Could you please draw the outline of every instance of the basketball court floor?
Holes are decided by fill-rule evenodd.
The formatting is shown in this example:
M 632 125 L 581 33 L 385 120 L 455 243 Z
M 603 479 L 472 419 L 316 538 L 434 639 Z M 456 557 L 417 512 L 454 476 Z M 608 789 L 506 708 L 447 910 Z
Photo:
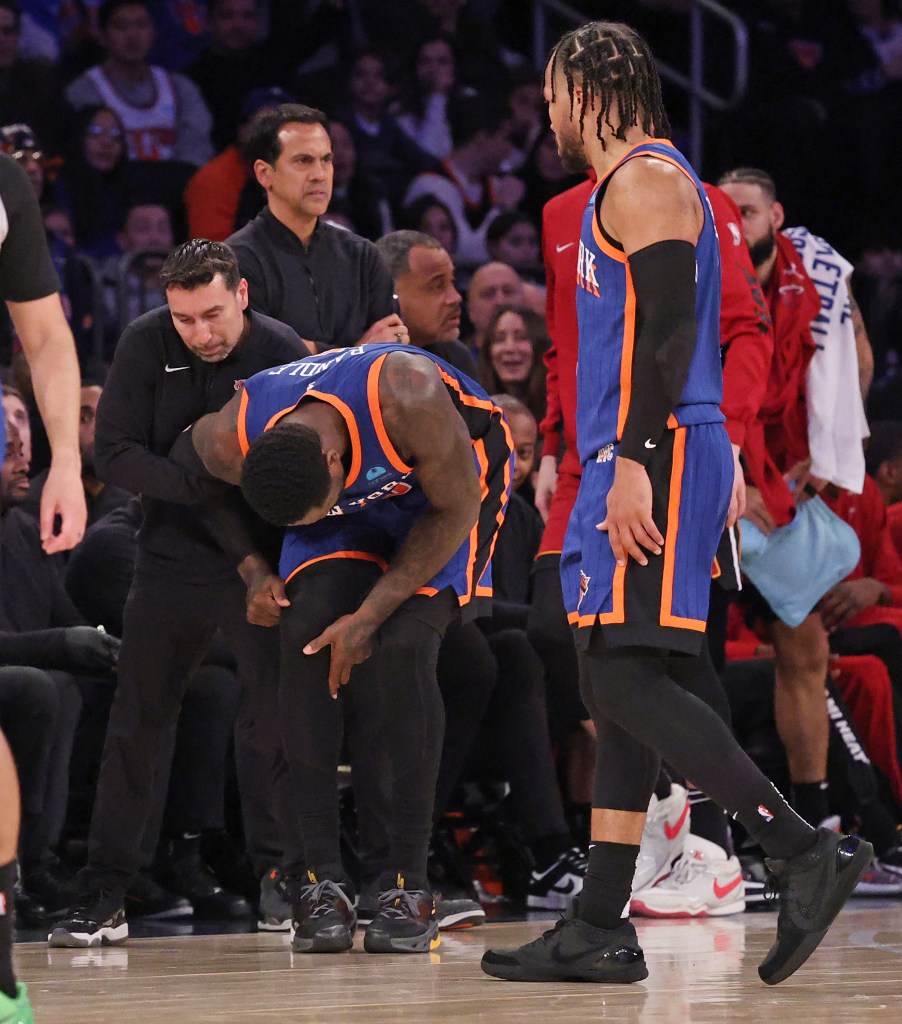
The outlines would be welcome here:
M 201 925 L 146 925 L 126 946 L 87 950 L 50 949 L 42 942 L 23 942 L 16 947 L 17 971 L 30 988 L 37 1024 L 240 1024 L 437 1024 L 537 1022 L 552 1024 L 828 1024 L 902 1024 L 902 901 L 857 900 L 847 906 L 814 956 L 798 973 L 775 989 L 761 984 L 755 968 L 772 941 L 776 914 L 760 913 L 703 921 L 636 921 L 651 973 L 644 983 L 627 986 L 507 983 L 482 975 L 478 964 L 485 947 L 521 944 L 550 926 L 548 918 L 492 924 L 468 931 L 444 933 L 440 950 L 428 956 L 377 956 L 364 953 L 359 933 L 353 951 L 336 955 L 292 955 L 285 934 L 194 934 Z

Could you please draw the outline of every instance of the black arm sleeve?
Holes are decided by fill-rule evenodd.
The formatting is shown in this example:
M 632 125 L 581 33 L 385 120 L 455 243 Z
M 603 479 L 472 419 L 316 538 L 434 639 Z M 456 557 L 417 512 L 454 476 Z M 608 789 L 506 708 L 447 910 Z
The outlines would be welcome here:
M 0 236 L 0 299 L 15 302 L 33 301 L 59 292 L 59 282 L 49 252 L 41 214 L 37 200 L 24 170 L 9 155 L 1 154 L 0 159 L 0 202 L 5 213 L 6 233 Z
M 696 263 L 694 245 L 683 240 L 666 240 L 643 248 L 629 257 L 629 266 L 636 298 L 636 322 L 629 407 L 617 455 L 645 464 L 648 462 L 683 391 L 697 342 L 696 299 Z
M 43 630 L 20 633 L 4 632 L 0 633 L 0 664 L 26 666 L 38 668 L 54 668 L 65 669 L 70 664 L 65 652 L 66 628 L 53 628 Z

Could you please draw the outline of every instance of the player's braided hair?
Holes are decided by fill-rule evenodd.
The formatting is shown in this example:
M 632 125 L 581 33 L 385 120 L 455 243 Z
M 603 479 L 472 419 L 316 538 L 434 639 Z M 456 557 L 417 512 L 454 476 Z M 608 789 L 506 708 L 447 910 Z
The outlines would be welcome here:
M 597 98 L 600 107 L 596 123 L 596 132 L 604 147 L 602 119 L 617 138 L 623 140 L 627 128 L 640 124 L 644 132 L 652 137 L 665 138 L 670 135 L 670 124 L 663 105 L 660 80 L 652 54 L 645 40 L 631 27 L 618 22 L 595 21 L 564 34 L 551 52 L 551 78 L 553 98 L 556 69 L 560 68 L 565 77 L 572 111 L 575 100 L 575 86 L 580 85 L 583 91 L 579 122 L 580 134 L 583 134 L 586 111 Z M 610 120 L 612 105 L 616 102 L 619 121 L 616 127 Z

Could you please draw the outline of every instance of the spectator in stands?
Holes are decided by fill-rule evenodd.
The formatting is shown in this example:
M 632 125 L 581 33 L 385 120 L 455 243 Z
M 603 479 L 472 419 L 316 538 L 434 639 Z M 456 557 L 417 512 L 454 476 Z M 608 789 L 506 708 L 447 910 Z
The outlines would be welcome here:
M 369 176 L 359 162 L 353 135 L 341 121 L 331 121 L 328 129 L 332 145 L 333 159 L 333 192 L 328 214 L 343 214 L 348 217 L 353 231 L 374 242 L 391 227 L 391 211 L 387 202 L 382 196 L 379 184 Z
M 404 198 L 405 206 L 425 195 L 431 195 L 445 204 L 454 218 L 458 235 L 458 256 L 463 261 L 480 262 L 487 258 L 486 232 L 491 221 L 502 211 L 516 208 L 524 196 L 525 187 L 518 178 L 500 173 L 511 152 L 510 134 L 512 121 L 510 112 L 503 100 L 487 95 L 458 95 L 447 105 L 454 148 L 440 170 L 422 174 L 413 181 Z
M 448 100 L 456 86 L 456 56 L 453 40 L 446 36 L 439 35 L 421 41 L 415 60 L 415 79 L 402 103 L 403 112 L 398 118 L 398 122 L 405 132 L 424 150 L 440 160 L 447 158 L 452 150 L 451 130 L 447 115 Z
M 540 80 L 531 66 L 525 65 L 511 72 L 511 81 L 506 100 L 511 113 L 511 140 L 513 148 L 505 166 L 505 170 L 518 171 L 526 161 L 539 137 L 543 134 L 547 121 L 546 109 Z
M 56 199 L 71 216 L 78 248 L 95 259 L 102 259 L 116 252 L 116 238 L 127 196 L 129 169 L 124 127 L 117 113 L 110 107 L 91 105 L 85 107 L 76 114 L 68 159 L 56 183 Z
M 66 89 L 66 99 L 77 109 L 90 105 L 103 104 L 116 111 L 125 128 L 129 157 L 136 161 L 179 161 L 200 166 L 213 156 L 210 138 L 211 116 L 196 86 L 184 76 L 147 63 L 147 59 L 154 42 L 155 31 L 150 4 L 145 0 L 107 0 L 100 9 L 99 20 L 106 59 L 74 80 Z
M 535 223 L 540 222 L 544 205 L 553 197 L 580 184 L 584 176 L 568 172 L 562 165 L 554 135 L 549 129 L 539 135 L 528 154 L 525 162 L 518 172 L 527 190 L 519 208 L 530 215 Z
M 489 393 L 502 392 L 520 400 L 537 419 L 545 410 L 545 366 L 542 357 L 550 345 L 544 318 L 525 306 L 504 304 L 495 310 L 486 328 L 485 340 L 479 351 L 478 363 L 480 381 Z
M 351 66 L 348 81 L 348 105 L 335 111 L 336 118 L 346 124 L 353 138 L 359 163 L 363 170 L 376 181 L 384 194 L 394 203 L 400 200 L 414 176 L 425 171 L 439 169 L 439 160 L 425 151 L 405 132 L 388 108 L 394 89 L 386 57 L 374 51 L 364 51 L 358 55 Z
M 469 352 L 459 339 L 462 299 L 454 284 L 454 266 L 449 254 L 435 238 L 417 231 L 403 230 L 390 233 L 379 240 L 377 246 L 392 278 L 399 305 L 399 313 L 409 333 L 410 343 L 433 353 L 475 379 L 476 368 Z
M 46 183 L 44 154 L 35 134 L 28 124 L 21 123 L 0 126 L 0 151 L 7 153 L 21 165 L 25 171 L 36 197 L 39 202 L 43 199 Z
M 166 253 L 172 248 L 174 241 L 170 210 L 164 205 L 153 201 L 135 200 L 125 208 L 117 238 L 118 255 L 108 257 L 100 267 L 104 287 L 106 335 L 114 341 L 124 325 L 142 313 L 166 303 L 159 273 Z M 130 255 L 135 257 L 134 261 L 125 262 Z
M 868 473 L 875 481 L 880 490 L 887 508 L 887 518 L 890 531 L 897 551 L 902 555 L 902 423 L 893 421 L 872 424 L 872 432 L 866 451 L 866 464 Z
M 523 304 L 525 297 L 524 284 L 518 273 L 506 263 L 490 262 L 479 267 L 473 275 L 467 291 L 466 312 L 474 333 L 466 341 L 473 355 L 477 355 L 483 346 L 486 330 L 493 314 L 499 306 L 507 304 Z
M 233 143 L 242 122 L 243 103 L 250 93 L 256 90 L 277 85 L 281 70 L 264 38 L 266 23 L 262 0 L 207 0 L 207 22 L 209 41 L 206 47 L 185 69 L 185 74 L 197 85 L 214 120 L 211 135 L 214 148 L 218 152 Z
M 53 154 L 58 155 L 61 148 L 61 130 L 64 126 L 60 114 L 62 99 L 52 62 L 43 57 L 23 57 L 20 52 L 21 28 L 21 7 L 18 0 L 1 0 L 0 5 L 0 124 L 25 123 L 31 125 Z
M 243 277 L 248 281 L 250 307 L 288 324 L 302 339 L 324 348 L 376 341 L 403 341 L 407 336 L 402 320 L 393 312 L 392 282 L 373 243 L 321 221 L 331 201 L 333 179 L 332 150 L 324 113 L 301 105 L 284 104 L 274 110 L 259 111 L 249 126 L 244 149 L 266 198 L 267 207 L 253 220 L 227 240 L 236 253 Z
M 0 474 L 0 663 L 54 670 L 51 676 L 57 708 L 42 779 L 29 781 L 40 795 L 37 808 L 23 816 L 20 849 L 24 903 L 32 914 L 41 906 L 48 913 L 63 911 L 72 895 L 72 887 L 54 866 L 52 852 L 60 838 L 66 816 L 71 756 L 83 700 L 92 703 L 103 689 L 107 700 L 113 684 L 112 670 L 118 658 L 119 640 L 87 625 L 66 594 L 52 558 L 42 550 L 38 525 L 33 518 L 17 508 L 28 495 L 27 462 L 23 457 L 21 442 L 14 427 L 7 440 L 7 455 Z M 29 760 L 34 758 L 34 736 L 20 751 Z
M 95 464 L 94 445 L 96 413 L 102 390 L 101 385 L 83 382 L 81 392 L 79 442 L 82 464 L 82 476 L 88 513 L 88 525 L 92 524 L 108 513 L 128 502 L 132 497 L 131 493 L 120 487 L 105 482 L 98 477 Z M 41 495 L 47 474 L 46 470 L 35 476 L 31 482 L 28 497 L 22 508 L 37 518 Z
M 532 273 L 541 272 L 539 238 L 535 223 L 529 215 L 518 211 L 511 211 L 500 214 L 490 225 L 487 232 L 487 247 L 491 260 L 506 263 L 521 273 Z
M 281 104 L 294 102 L 293 98 L 279 88 L 262 88 L 251 91 L 243 100 L 241 107 L 241 121 L 234 139 L 224 150 L 193 174 L 185 189 L 184 202 L 188 220 L 188 233 L 190 237 L 222 241 L 241 228 L 260 212 L 264 201 L 242 146 L 251 120 L 261 110 L 275 108 Z
M 21 457 L 27 463 L 31 464 L 32 444 L 31 428 L 29 410 L 21 393 L 14 387 L 10 385 L 3 385 L 2 392 L 3 411 L 7 430 L 16 429 L 22 448 Z
M 419 231 L 434 237 L 452 258 L 456 257 L 457 247 L 457 234 L 456 225 L 448 207 L 432 196 L 427 195 L 402 208 L 399 220 L 401 228 Z

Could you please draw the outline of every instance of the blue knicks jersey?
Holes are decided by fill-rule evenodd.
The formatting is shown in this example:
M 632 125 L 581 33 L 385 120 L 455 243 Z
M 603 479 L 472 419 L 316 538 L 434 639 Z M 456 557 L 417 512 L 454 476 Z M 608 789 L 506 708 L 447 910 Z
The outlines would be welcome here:
M 684 156 L 667 141 L 655 140 L 634 146 L 603 179 L 590 197 L 583 216 L 577 268 L 577 308 L 579 332 L 577 391 L 577 443 L 581 464 L 595 459 L 604 448 L 620 440 L 630 406 L 633 352 L 637 320 L 636 299 L 626 254 L 601 233 L 595 210 L 612 175 L 630 158 L 661 159 L 680 168 L 695 185 L 704 211 L 704 224 L 696 246 L 696 259 L 698 340 L 682 395 L 668 422 L 668 428 L 721 421 L 722 380 L 720 341 L 720 298 L 721 276 L 718 242 L 712 213 L 704 187 Z
M 398 508 L 415 515 L 427 503 L 412 466 L 406 464 L 391 442 L 383 424 L 379 402 L 379 377 L 386 355 L 396 351 L 421 355 L 434 362 L 475 443 L 487 435 L 491 426 L 501 421 L 501 413 L 481 387 L 461 372 L 424 350 L 396 344 L 373 344 L 326 352 L 258 373 L 244 382 L 238 419 L 238 437 L 245 455 L 252 441 L 291 412 L 305 396 L 329 403 L 342 415 L 351 438 L 350 463 L 346 484 L 329 516 L 353 514 L 387 499 L 402 499 Z M 478 471 L 488 467 L 480 466 L 480 452 L 475 454 Z

